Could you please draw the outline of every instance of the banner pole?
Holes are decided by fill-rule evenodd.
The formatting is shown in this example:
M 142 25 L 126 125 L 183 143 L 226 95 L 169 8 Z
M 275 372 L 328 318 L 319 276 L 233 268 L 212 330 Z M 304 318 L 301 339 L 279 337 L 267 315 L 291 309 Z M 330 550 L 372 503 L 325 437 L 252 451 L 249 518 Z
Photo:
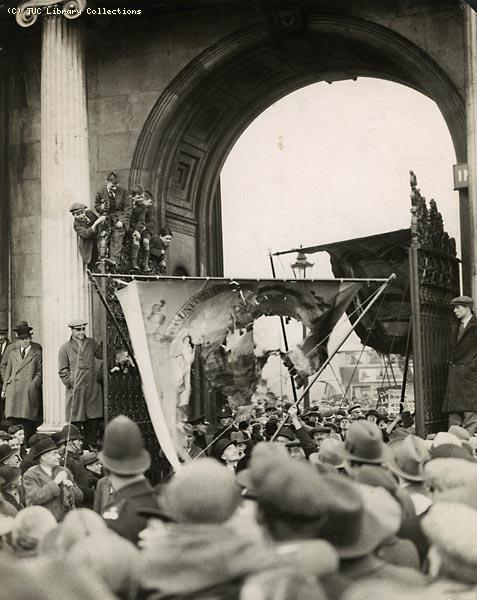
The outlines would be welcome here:
M 88 268 L 87 273 L 90 280 L 95 290 L 98 294 L 103 305 L 115 325 L 120 336 L 130 356 L 134 363 L 135 368 L 139 371 L 139 367 L 135 358 L 134 353 L 130 344 L 123 332 L 104 295 L 94 278 L 94 276 Z
M 288 354 L 289 348 L 287 336 L 285 324 L 283 316 L 279 316 L 280 321 L 285 350 Z M 290 381 L 292 389 L 294 404 L 298 403 L 298 397 L 294 377 L 290 376 Z M 273 279 L 276 279 L 276 275 L 273 257 L 271 250 L 268 251 L 269 257 Z

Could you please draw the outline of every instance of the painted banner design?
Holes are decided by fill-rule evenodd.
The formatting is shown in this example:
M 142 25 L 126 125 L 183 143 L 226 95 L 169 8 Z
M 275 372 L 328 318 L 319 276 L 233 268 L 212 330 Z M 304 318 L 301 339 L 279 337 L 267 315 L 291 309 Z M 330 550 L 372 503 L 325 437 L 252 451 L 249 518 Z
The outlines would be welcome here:
M 210 385 L 221 390 L 225 395 L 239 397 L 239 403 L 248 404 L 259 380 L 261 368 L 267 359 L 266 353 L 259 356 L 254 352 L 253 331 L 254 321 L 263 316 L 275 315 L 293 318 L 302 322 L 310 333 L 300 345 L 290 350 L 288 357 L 299 372 L 310 374 L 316 371 L 326 356 L 327 339 L 334 326 L 363 285 L 361 281 L 345 280 L 236 280 L 204 278 L 162 278 L 158 280 L 134 281 L 117 293 L 128 327 L 136 359 L 140 369 L 144 394 L 152 422 L 161 447 L 174 468 L 180 466 L 177 453 L 181 454 L 182 438 L 181 433 L 183 420 L 187 418 L 191 387 L 191 371 L 196 347 L 200 344 L 204 365 L 204 371 Z

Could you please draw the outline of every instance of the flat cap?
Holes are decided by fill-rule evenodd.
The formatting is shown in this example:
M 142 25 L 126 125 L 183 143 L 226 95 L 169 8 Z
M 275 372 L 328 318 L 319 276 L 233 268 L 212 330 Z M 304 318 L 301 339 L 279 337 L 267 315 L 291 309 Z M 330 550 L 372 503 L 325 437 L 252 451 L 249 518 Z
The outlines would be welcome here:
M 73 328 L 82 327 L 88 324 L 88 322 L 84 319 L 81 318 L 77 318 L 72 320 L 68 323 L 68 327 Z
M 69 211 L 72 213 L 78 210 L 83 210 L 87 208 L 87 207 L 84 203 L 76 202 L 71 205 Z
M 452 299 L 450 303 L 452 305 L 459 305 L 472 307 L 473 305 L 473 299 L 470 297 L 465 295 L 463 296 L 459 296 Z

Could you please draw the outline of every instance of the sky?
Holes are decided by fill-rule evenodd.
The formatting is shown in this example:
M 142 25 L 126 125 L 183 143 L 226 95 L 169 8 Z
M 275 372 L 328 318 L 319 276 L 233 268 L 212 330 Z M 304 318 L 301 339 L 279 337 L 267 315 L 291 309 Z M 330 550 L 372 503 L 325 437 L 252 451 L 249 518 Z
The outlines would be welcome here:
M 456 238 L 458 251 L 460 247 L 458 195 L 453 189 L 453 167 L 455 156 L 449 131 L 436 104 L 425 96 L 405 86 L 377 79 L 361 78 L 355 81 L 313 84 L 288 95 L 268 108 L 244 132 L 230 152 L 221 174 L 224 260 L 224 276 L 241 277 L 271 277 L 267 250 L 277 251 L 370 235 L 410 226 L 409 170 L 415 170 L 422 196 L 435 199 L 449 234 Z M 276 348 L 280 342 L 279 323 L 270 324 L 270 319 L 256 331 L 262 345 Z M 333 278 L 327 253 L 307 257 L 314 263 L 310 278 Z M 290 265 L 296 254 L 275 258 L 278 278 L 293 277 Z M 276 382 L 279 365 L 278 361 L 264 368 L 264 376 Z M 347 322 L 338 326 L 329 345 L 335 345 L 348 328 Z M 289 328 L 292 344 L 300 340 L 301 327 Z M 354 335 L 346 347 L 359 347 L 358 339 Z

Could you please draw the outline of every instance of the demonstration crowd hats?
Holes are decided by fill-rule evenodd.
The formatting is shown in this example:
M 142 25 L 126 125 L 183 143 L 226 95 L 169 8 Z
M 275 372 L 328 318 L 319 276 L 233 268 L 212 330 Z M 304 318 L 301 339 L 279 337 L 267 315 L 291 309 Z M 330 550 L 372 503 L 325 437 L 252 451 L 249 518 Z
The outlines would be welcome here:
M 222 523 L 230 517 L 240 503 L 241 496 L 239 487 L 232 472 L 212 458 L 207 457 L 200 460 L 191 462 L 184 466 L 166 486 L 161 497 L 161 501 L 166 513 L 170 515 L 177 523 Z
M 459 296 L 452 299 L 450 303 L 451 305 L 456 306 L 466 306 L 473 307 L 473 300 L 470 296 L 462 295 L 464 296 Z
M 286 427 L 282 427 L 278 430 L 277 437 L 281 436 L 289 440 L 289 441 L 293 441 L 297 438 L 296 437 L 294 433 L 290 428 Z
M 6 466 L 0 466 L 0 491 L 1 491 L 7 488 L 15 481 L 21 476 L 21 472 L 19 468 Z
M 12 435 L 11 435 L 3 430 L 0 430 L 0 439 L 6 440 L 7 441 L 11 439 L 12 439 Z
M 354 558 L 366 555 L 376 549 L 392 532 L 381 524 L 373 514 L 365 510 L 363 499 L 356 485 L 342 477 L 332 474 L 320 474 L 313 465 L 306 462 L 296 461 L 289 458 L 285 449 L 277 445 L 260 443 L 253 450 L 250 465 L 250 477 L 257 496 L 257 501 L 262 510 L 271 512 L 290 522 L 298 520 L 314 522 L 320 538 L 332 543 L 341 559 Z
M 87 209 L 87 207 L 84 203 L 76 202 L 71 205 L 69 211 L 72 213 L 79 210 L 83 210 Z
M 36 460 L 42 455 L 53 450 L 57 450 L 58 448 L 57 444 L 48 436 L 44 438 L 41 438 L 32 448 L 31 452 L 33 453 L 33 458 Z
M 68 323 L 68 327 L 72 329 L 78 328 L 82 328 L 88 324 L 87 320 L 86 320 L 82 318 L 75 318 Z
M 420 482 L 424 481 L 424 463 L 425 449 L 422 444 L 422 440 L 416 436 L 412 435 L 408 435 L 404 440 L 395 443 L 390 446 L 392 457 L 387 467 L 396 474 L 404 479 L 409 481 Z
M 0 445 L 0 464 L 1 466 L 4 462 L 6 460 L 15 454 L 15 450 L 11 448 L 8 444 L 4 444 Z
M 67 442 L 67 441 L 82 440 L 82 436 L 80 431 L 76 425 L 72 424 L 68 424 L 70 425 L 66 425 L 62 428 L 58 442 L 59 444 L 63 444 Z
M 236 445 L 237 442 L 235 440 L 221 437 L 215 444 L 213 450 L 213 454 L 216 459 L 221 460 L 222 455 L 227 448 L 232 445 Z
M 368 421 L 362 420 L 351 424 L 347 432 L 344 444 L 344 456 L 349 460 L 353 462 L 376 464 L 383 464 L 386 460 L 384 444 L 381 431 L 377 425 Z
M 319 464 L 337 469 L 344 468 L 345 464 L 342 451 L 343 443 L 339 440 L 332 437 L 328 437 L 321 442 L 318 453 L 313 453 L 310 457 L 310 461 L 314 464 Z
M 16 333 L 17 332 L 20 330 L 25 330 L 32 331 L 32 327 L 29 326 L 27 321 L 19 321 L 15 326 L 13 329 Z
M 90 465 L 99 461 L 99 458 L 96 452 L 88 451 L 84 452 L 80 458 L 82 465 L 86 467 L 86 466 Z
M 99 455 L 100 460 L 105 467 L 114 474 L 123 475 L 135 475 L 143 473 L 149 468 L 151 460 L 149 453 L 144 447 L 141 433 L 137 424 L 124 415 L 119 415 L 112 420 L 106 427 L 104 437 L 103 448 Z

